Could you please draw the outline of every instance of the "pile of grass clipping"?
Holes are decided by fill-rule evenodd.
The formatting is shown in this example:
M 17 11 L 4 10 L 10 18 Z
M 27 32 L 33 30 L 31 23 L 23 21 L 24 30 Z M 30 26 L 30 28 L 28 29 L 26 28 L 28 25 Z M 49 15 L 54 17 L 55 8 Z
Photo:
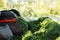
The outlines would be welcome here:
M 18 20 L 20 24 L 21 29 L 25 32 L 24 33 L 21 37 L 17 36 L 19 37 L 15 36 L 17 37 L 13 40 L 60 40 L 58 39 L 60 35 L 60 24 L 57 23 L 51 20 L 50 18 L 46 17 L 42 17 L 37 20 L 32 21 L 28 21 L 28 22 L 23 19 L 24 18 L 19 18 L 19 20 Z

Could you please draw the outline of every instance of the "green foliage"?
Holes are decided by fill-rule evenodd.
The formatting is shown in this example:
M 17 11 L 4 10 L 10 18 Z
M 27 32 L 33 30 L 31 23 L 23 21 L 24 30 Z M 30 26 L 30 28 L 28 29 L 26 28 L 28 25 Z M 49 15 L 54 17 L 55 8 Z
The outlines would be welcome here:
M 28 22 L 28 29 L 32 31 L 34 34 L 34 32 L 39 30 L 41 26 L 42 25 L 39 25 L 42 21 L 48 18 L 49 17 L 42 17 L 37 20 L 31 21 Z
M 22 40 L 20 36 L 12 36 L 14 37 L 10 40 Z
M 40 27 L 38 24 L 33 23 L 33 21 L 29 21 L 31 22 L 28 22 L 28 29 L 32 31 L 33 32 L 37 31 Z
M 22 37 L 22 40 L 24 40 L 28 37 L 33 35 L 31 31 L 27 31 L 26 34 L 25 33 Z
M 49 18 L 48 17 L 47 19 L 43 20 L 44 21 L 39 24 L 43 27 L 46 27 L 51 21 L 51 19 Z
M 25 39 L 26 40 L 38 40 L 42 39 L 38 36 L 30 36 Z
M 48 24 L 48 27 L 47 25 L 45 29 L 47 30 L 43 33 L 46 33 L 44 34 L 46 38 L 47 39 L 52 40 L 56 40 L 56 39 L 59 35 L 60 33 L 59 28 L 60 30 L 60 25 L 59 24 L 55 22 L 52 22 Z
M 56 37 L 57 39 L 60 35 L 60 24 L 57 23 L 51 20 L 50 18 L 46 17 L 42 17 L 37 20 L 32 21 L 28 21 L 28 22 L 23 19 L 24 18 L 19 18 L 19 21 L 21 29 L 25 32 L 24 33 L 20 38 L 20 36 L 16 36 L 12 38 L 15 40 L 56 40 Z M 42 32 L 43 29 L 45 31 L 43 32 Z M 30 31 L 29 32 L 29 30 L 30 30 Z M 42 30 L 41 30 L 41 29 L 42 29 Z
M 56 38 L 60 36 L 60 25 L 57 23 L 50 20 L 52 19 L 47 18 L 49 19 L 46 19 L 42 22 L 41 22 L 40 26 L 41 24 L 42 29 L 45 28 L 45 31 L 43 32 L 36 33 L 34 34 L 33 32 L 33 35 L 26 37 L 25 40 L 56 40 Z M 46 20 L 46 25 L 45 23 Z M 39 29 L 38 31 L 40 31 Z M 42 24 L 43 24 L 43 25 L 42 26 Z M 36 32 L 36 31 L 35 30 L 35 32 Z
M 20 26 L 20 30 L 21 28 L 24 33 L 28 31 L 28 25 L 26 21 L 21 17 L 22 18 L 18 18 L 18 19 Z

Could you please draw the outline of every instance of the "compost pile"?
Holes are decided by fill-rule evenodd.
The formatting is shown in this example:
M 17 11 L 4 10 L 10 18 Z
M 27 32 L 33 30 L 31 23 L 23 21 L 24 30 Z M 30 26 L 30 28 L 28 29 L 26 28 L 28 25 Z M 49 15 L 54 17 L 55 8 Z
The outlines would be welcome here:
M 20 28 L 23 30 L 24 34 L 21 36 L 15 36 L 11 39 L 14 40 L 59 40 L 60 32 L 60 24 L 57 23 L 53 21 L 48 17 L 41 17 L 37 20 L 31 21 L 26 21 L 21 17 L 17 19 L 20 19 L 18 20 L 20 24 Z

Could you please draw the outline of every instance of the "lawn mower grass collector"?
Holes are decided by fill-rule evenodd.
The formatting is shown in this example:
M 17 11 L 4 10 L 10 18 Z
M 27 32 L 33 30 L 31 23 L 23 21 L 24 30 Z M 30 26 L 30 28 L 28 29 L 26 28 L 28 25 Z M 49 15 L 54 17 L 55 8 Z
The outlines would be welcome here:
M 18 17 L 19 16 L 19 12 L 15 10 L 2 10 L 4 11 L 0 11 L 0 39 L 4 38 L 8 39 L 7 38 L 14 36 L 12 35 L 20 35 L 21 37 L 22 31 L 19 27 L 19 24 L 17 16 Z

